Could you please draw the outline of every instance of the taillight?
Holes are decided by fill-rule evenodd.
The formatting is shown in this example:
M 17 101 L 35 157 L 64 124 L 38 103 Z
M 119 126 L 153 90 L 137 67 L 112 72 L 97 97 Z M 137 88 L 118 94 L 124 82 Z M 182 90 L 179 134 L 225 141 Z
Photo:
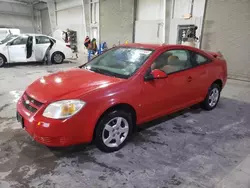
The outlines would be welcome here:
M 72 47 L 69 45 L 65 45 L 70 48 Z

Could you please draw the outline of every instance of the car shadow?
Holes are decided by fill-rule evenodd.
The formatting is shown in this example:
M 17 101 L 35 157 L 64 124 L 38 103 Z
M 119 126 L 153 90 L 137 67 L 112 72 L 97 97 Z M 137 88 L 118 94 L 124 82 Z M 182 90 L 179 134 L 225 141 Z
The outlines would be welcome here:
M 70 64 L 68 63 L 74 64 L 74 62 L 69 60 L 65 60 L 62 64 L 50 64 L 52 65 L 43 64 L 43 62 L 24 62 L 12 63 L 8 63 L 3 67 L 6 68 L 18 67 L 25 66 L 49 66 L 53 65 L 54 66 L 58 66 L 64 64 Z
M 142 134 L 145 132 L 149 129 L 158 125 L 165 122 L 170 121 L 170 120 L 180 116 L 186 117 L 185 114 L 189 113 L 198 114 L 204 110 L 201 108 L 200 104 L 196 104 L 186 109 L 181 110 L 172 114 L 166 115 L 149 122 L 136 126 L 136 128 L 133 134 L 131 139 L 132 141 L 130 142 L 133 142 L 133 139 L 137 137 L 139 133 L 143 133 Z M 88 151 L 90 151 L 96 147 L 93 142 L 92 143 L 86 144 L 81 144 L 68 147 L 48 147 L 49 150 L 56 156 L 60 158 L 61 157 L 70 157 L 74 156 L 74 152 L 76 154 L 83 153 L 87 154 Z
M 29 65 L 27 66 L 32 66 L 43 65 L 42 62 L 19 62 L 17 63 L 8 63 L 3 67 L 6 68 L 10 68 L 15 67 Z
M 165 122 L 180 116 L 186 117 L 185 114 L 189 113 L 189 112 L 194 114 L 198 114 L 203 110 L 200 105 L 201 104 L 197 104 L 190 107 L 176 112 L 165 116 L 163 116 L 154 120 L 148 122 L 137 126 L 137 131 L 135 132 L 139 132 L 150 128 Z
M 140 136 L 137 135 L 143 134 L 142 135 L 150 133 L 149 129 L 153 128 L 163 123 L 165 123 L 169 122 L 169 121 L 179 117 L 188 118 L 192 113 L 192 117 L 193 116 L 199 115 L 204 112 L 205 113 L 210 111 L 203 110 L 200 105 L 199 103 L 188 108 L 179 111 L 172 114 L 167 115 L 137 126 L 131 138 L 130 144 L 131 143 L 140 141 Z M 53 152 L 56 156 L 61 157 L 67 157 L 68 155 L 73 156 L 74 156 L 74 152 L 76 154 L 83 153 L 87 154 L 87 151 L 89 151 L 95 148 L 96 148 L 93 142 L 89 144 L 81 144 L 68 147 L 60 148 L 49 148 L 51 152 Z M 226 102 L 235 101 L 230 99 L 225 98 L 221 97 L 223 101 L 219 103 L 216 109 L 221 109 L 223 110 L 227 108 Z M 174 130 L 181 133 L 186 133 L 183 129 L 177 122 L 173 127 Z M 197 135 L 204 136 L 205 134 L 199 131 L 194 130 L 190 130 L 193 135 Z M 141 142 L 145 142 L 145 140 L 141 138 Z M 185 127 L 191 129 L 193 128 L 191 127 Z M 210 112 L 212 113 L 214 110 Z

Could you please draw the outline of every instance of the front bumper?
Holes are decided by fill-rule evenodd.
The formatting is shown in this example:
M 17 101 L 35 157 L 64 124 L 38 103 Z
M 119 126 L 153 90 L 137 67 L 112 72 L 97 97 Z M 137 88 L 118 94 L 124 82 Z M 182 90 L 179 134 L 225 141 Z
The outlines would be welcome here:
M 43 107 L 34 113 L 30 112 L 23 104 L 23 99 L 21 98 L 17 104 L 17 119 L 21 125 L 32 138 L 36 141 L 42 144 L 47 146 L 58 147 L 62 147 L 84 143 L 88 143 L 92 141 L 93 130 L 85 125 L 82 124 L 84 121 L 80 115 L 68 119 L 62 120 L 58 120 L 46 118 L 42 116 Z M 87 124 L 88 122 L 86 119 L 85 123 Z

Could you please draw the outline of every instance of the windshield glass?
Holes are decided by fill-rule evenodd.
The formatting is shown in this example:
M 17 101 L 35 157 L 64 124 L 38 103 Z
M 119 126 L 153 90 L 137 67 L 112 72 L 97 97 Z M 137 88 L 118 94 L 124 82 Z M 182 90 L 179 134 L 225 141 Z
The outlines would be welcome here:
M 144 49 L 132 48 L 121 47 L 117 48 L 114 48 L 95 58 L 85 65 L 84 67 L 92 71 L 104 74 L 121 78 L 128 78 L 134 74 L 143 64 L 150 55 L 152 54 L 153 50 Z
M 6 43 L 15 38 L 16 37 L 18 36 L 16 35 L 12 35 L 7 37 L 1 41 L 0 42 L 2 44 Z

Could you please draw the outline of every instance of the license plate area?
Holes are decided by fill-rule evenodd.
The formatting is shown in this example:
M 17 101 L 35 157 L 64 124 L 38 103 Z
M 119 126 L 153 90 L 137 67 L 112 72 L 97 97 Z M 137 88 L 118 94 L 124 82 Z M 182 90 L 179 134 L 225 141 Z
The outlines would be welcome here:
M 17 120 L 20 124 L 21 123 L 23 129 L 24 127 L 24 120 L 22 116 L 17 112 Z

